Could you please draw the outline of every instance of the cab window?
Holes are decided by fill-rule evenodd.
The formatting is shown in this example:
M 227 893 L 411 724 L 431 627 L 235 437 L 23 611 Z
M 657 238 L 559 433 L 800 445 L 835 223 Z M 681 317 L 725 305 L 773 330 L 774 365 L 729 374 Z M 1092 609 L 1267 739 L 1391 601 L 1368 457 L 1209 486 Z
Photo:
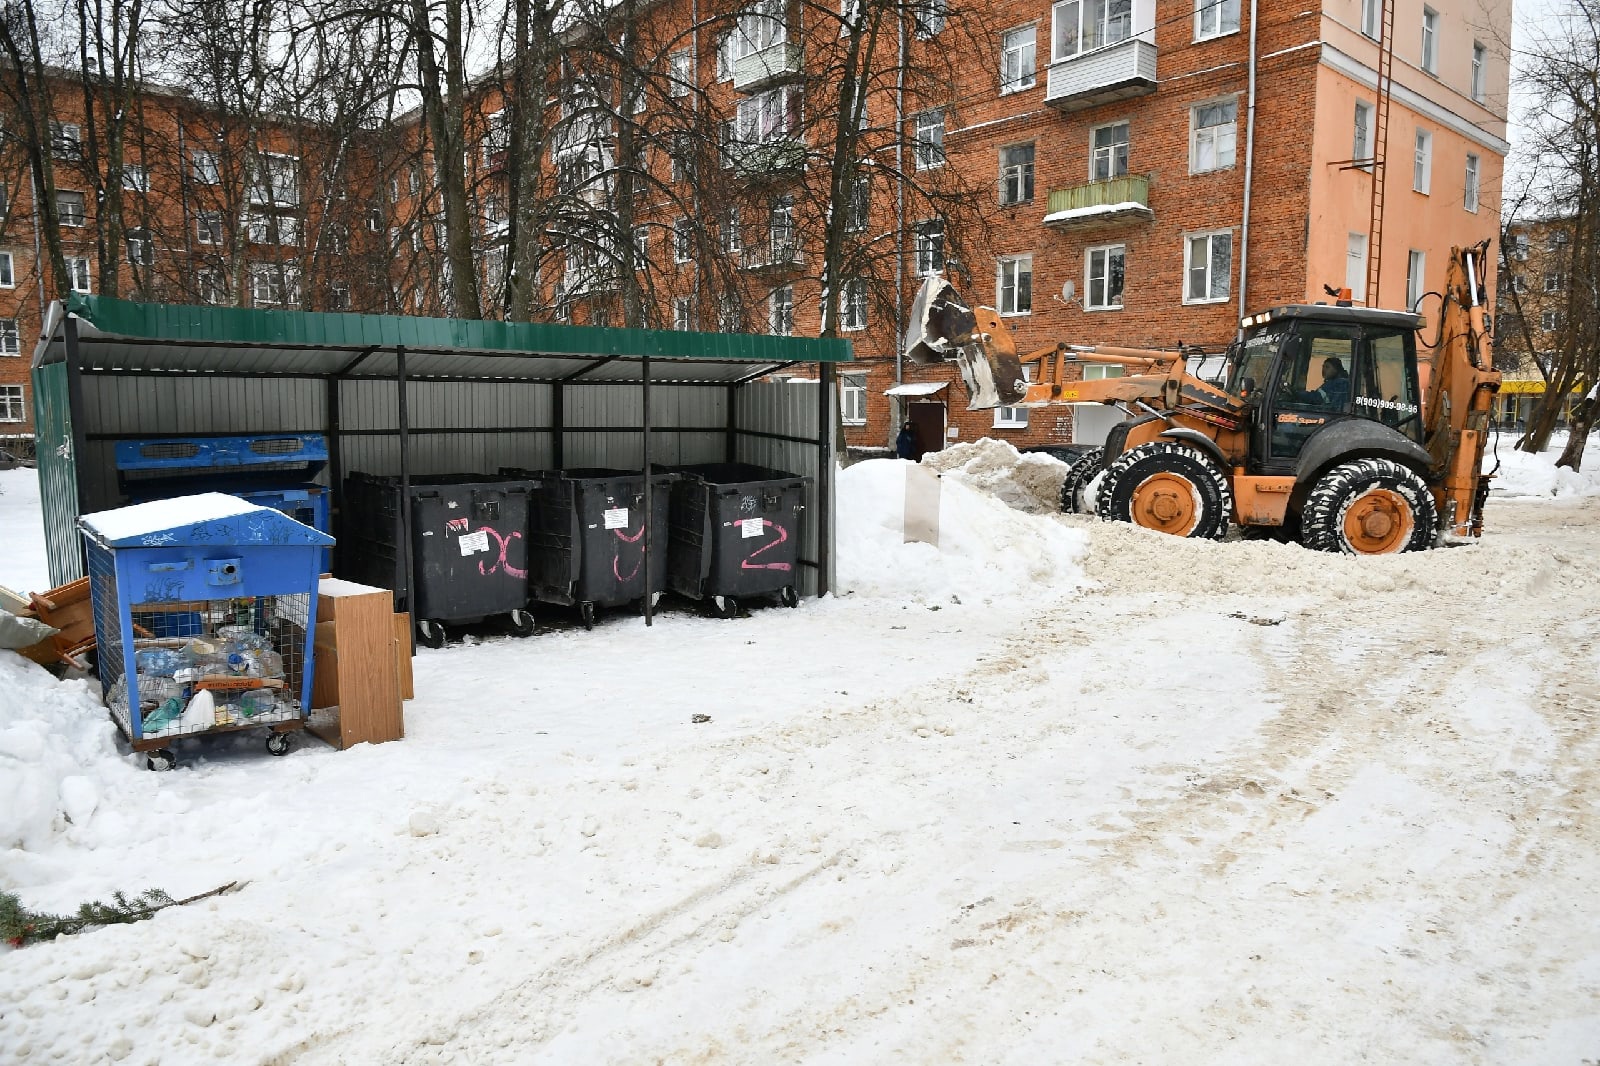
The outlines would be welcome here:
M 1355 413 L 1395 428 L 1414 440 L 1421 442 L 1421 421 L 1413 374 L 1409 373 L 1406 348 L 1408 336 L 1405 331 L 1368 331 L 1366 338 L 1367 358 L 1356 382 Z
M 1359 332 L 1354 326 L 1302 323 L 1284 346 L 1274 393 L 1269 453 L 1272 458 L 1292 458 L 1297 456 L 1306 439 L 1331 419 L 1348 414 L 1351 409 L 1351 370 L 1354 365 Z

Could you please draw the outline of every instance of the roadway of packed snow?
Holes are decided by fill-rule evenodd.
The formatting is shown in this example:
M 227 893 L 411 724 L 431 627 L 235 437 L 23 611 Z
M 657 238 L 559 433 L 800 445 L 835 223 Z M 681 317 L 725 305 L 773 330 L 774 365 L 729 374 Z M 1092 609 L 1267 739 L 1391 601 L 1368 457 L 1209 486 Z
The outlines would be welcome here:
M 121 748 L 96 692 L 0 652 L 0 886 L 42 910 L 157 886 L 179 897 L 238 880 L 241 890 L 152 918 L 0 954 L 0 1061 L 351 1063 L 785 1062 L 1580 1063 L 1600 1055 L 1600 570 L 1600 447 L 1579 476 L 1508 449 L 1483 542 L 1413 556 L 1356 560 L 1265 542 L 1193 543 L 1049 512 L 1050 461 L 983 444 L 941 458 L 940 545 L 901 542 L 906 463 L 865 462 L 840 473 L 841 596 L 725 622 L 669 611 L 650 629 L 637 620 L 420 651 L 405 741 L 337 753 L 308 740 L 283 760 L 266 757 L 258 739 L 185 746 L 178 772 L 154 775 Z M 42 588 L 36 492 L 28 471 L 0 474 L 0 585 Z

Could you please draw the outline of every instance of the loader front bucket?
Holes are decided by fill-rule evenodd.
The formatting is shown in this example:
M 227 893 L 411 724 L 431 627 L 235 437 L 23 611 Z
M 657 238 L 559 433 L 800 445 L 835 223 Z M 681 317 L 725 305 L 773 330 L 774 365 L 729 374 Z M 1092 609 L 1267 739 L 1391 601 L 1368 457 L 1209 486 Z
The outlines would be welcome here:
M 1015 404 L 1021 399 L 1027 386 L 1011 335 L 992 308 L 971 308 L 944 277 L 934 275 L 927 278 L 914 301 L 904 345 L 904 355 L 913 362 L 924 365 L 955 360 L 969 395 L 968 410 L 980 410 Z

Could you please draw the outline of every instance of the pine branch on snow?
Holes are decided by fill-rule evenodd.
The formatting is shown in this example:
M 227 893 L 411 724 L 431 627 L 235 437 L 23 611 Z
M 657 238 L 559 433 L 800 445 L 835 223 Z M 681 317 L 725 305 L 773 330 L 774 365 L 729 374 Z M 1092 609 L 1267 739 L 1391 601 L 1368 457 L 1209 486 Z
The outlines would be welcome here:
M 168 907 L 184 905 L 241 888 L 239 881 L 231 883 L 178 901 L 160 889 L 149 889 L 133 898 L 120 891 L 114 893 L 111 901 L 92 901 L 81 904 L 74 916 L 63 916 L 28 910 L 14 894 L 0 890 L 0 938 L 17 948 L 31 942 L 52 939 L 58 935 L 77 933 L 89 928 L 115 924 L 127 924 L 145 919 Z

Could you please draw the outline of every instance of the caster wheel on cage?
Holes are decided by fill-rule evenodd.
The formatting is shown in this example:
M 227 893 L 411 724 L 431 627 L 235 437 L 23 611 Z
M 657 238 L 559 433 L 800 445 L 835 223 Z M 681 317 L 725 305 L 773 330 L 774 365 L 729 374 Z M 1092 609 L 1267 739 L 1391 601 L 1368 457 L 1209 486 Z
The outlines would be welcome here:
M 511 635 L 518 637 L 526 637 L 532 635 L 535 630 L 535 620 L 532 612 L 522 609 L 516 609 L 509 612 L 507 624 L 507 628 Z
M 163 748 L 148 752 L 146 761 L 147 769 L 154 772 L 164 772 L 173 770 L 176 765 L 176 756 L 172 750 Z
M 797 591 L 793 585 L 783 587 L 780 591 L 780 599 L 783 605 L 788 608 L 797 608 L 799 604 L 799 599 Z
M 585 601 L 580 604 L 580 617 L 586 630 L 592 630 L 594 626 L 596 618 L 596 609 L 594 603 L 590 601 Z
M 446 631 L 443 623 L 433 619 L 422 619 L 417 622 L 416 627 L 418 642 L 427 647 L 436 649 L 444 647 L 446 641 Z
M 291 743 L 287 733 L 273 733 L 266 741 L 267 751 L 274 756 L 284 756 L 290 751 Z

